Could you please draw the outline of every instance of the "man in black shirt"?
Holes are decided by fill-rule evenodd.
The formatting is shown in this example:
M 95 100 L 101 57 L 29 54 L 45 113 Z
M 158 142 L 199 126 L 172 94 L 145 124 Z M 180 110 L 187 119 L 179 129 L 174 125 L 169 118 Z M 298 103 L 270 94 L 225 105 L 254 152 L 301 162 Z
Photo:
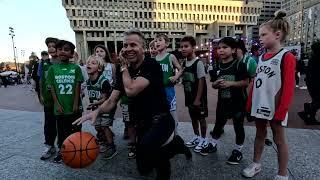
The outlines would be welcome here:
M 142 174 L 150 173 L 154 167 L 157 171 L 157 179 L 170 179 L 170 160 L 175 154 L 180 153 L 185 154 L 188 159 L 191 159 L 191 154 L 181 137 L 174 134 L 175 122 L 170 114 L 162 81 L 162 73 L 161 66 L 155 60 L 145 58 L 144 53 L 144 37 L 140 31 L 130 31 L 125 33 L 123 48 L 120 53 L 121 68 L 117 68 L 116 78 L 111 96 L 96 110 L 89 114 L 75 121 L 74 124 L 80 124 L 87 120 L 95 121 L 98 115 L 104 113 L 111 111 L 116 105 L 123 92 L 128 96 L 129 102 L 129 110 L 131 125 L 136 127 L 137 137 L 137 153 L 136 160 L 138 171 Z

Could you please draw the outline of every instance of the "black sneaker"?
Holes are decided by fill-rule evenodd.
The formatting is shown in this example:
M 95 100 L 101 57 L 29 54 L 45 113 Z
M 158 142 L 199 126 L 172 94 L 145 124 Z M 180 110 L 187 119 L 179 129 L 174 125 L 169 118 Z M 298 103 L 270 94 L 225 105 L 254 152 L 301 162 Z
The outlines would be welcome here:
M 201 150 L 200 153 L 201 155 L 206 156 L 210 153 L 212 153 L 217 151 L 217 145 L 214 146 L 212 143 L 208 143 L 208 145 Z
M 53 162 L 56 163 L 62 163 L 62 156 L 60 152 L 60 150 L 57 155 L 56 157 L 55 155 Z
M 265 141 L 265 145 L 270 146 L 272 146 L 273 143 L 272 142 L 270 139 L 266 138 Z
M 128 159 L 134 159 L 136 156 L 136 149 L 135 144 L 131 144 L 129 148 L 128 146 L 129 153 L 128 151 Z
M 227 161 L 228 164 L 234 165 L 238 165 L 239 163 L 243 157 L 241 152 L 237 150 L 233 150 L 232 153 L 232 154 Z
M 115 145 L 109 145 L 108 149 L 107 149 L 103 158 L 104 159 L 109 160 L 116 156 L 118 153 L 116 149 Z

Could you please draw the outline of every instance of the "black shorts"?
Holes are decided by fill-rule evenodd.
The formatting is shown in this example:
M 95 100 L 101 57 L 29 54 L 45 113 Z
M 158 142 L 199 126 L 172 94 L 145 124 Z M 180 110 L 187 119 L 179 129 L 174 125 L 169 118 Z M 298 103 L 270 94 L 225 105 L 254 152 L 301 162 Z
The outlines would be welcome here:
M 205 119 L 207 116 L 208 118 L 208 107 L 206 106 L 201 106 L 199 107 L 195 106 L 191 105 L 193 106 L 188 106 L 189 112 L 189 116 L 190 114 L 191 119 L 198 119 L 196 120 Z

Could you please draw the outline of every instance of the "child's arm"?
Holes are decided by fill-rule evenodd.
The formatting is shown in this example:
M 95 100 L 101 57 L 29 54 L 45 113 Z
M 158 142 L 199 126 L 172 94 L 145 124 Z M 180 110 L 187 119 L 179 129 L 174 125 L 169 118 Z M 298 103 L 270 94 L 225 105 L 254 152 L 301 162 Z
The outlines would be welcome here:
M 74 101 L 73 108 L 73 112 L 76 113 L 79 111 L 79 106 L 80 92 L 81 87 L 80 86 L 80 82 L 78 82 L 76 83 L 75 92 Z
M 246 79 L 238 81 L 225 81 L 223 80 L 220 85 L 221 88 L 235 87 L 236 88 L 247 87 L 249 84 L 249 78 L 246 78 Z
M 56 104 L 57 110 L 59 113 L 63 113 L 64 112 L 63 108 L 60 104 L 57 98 L 54 87 L 51 88 L 51 92 L 54 102 L 55 106 Z
M 283 63 L 281 69 L 282 67 L 282 86 L 280 90 L 281 92 L 280 100 L 276 109 L 275 116 L 274 114 L 274 119 L 277 120 L 281 121 L 285 119 L 287 113 L 291 102 L 294 95 L 295 83 L 295 78 L 296 60 L 294 55 L 290 53 L 287 53 L 284 58 L 282 62 Z
M 205 80 L 205 77 L 203 77 L 199 79 L 198 88 L 197 94 L 194 102 L 193 105 L 198 106 L 200 106 L 201 102 L 201 99 L 203 92 Z
M 175 76 L 169 78 L 172 83 L 176 82 L 183 73 L 183 69 L 182 67 L 174 55 L 171 55 L 170 57 L 172 61 L 173 67 L 177 69 L 178 69 L 178 71 Z
M 76 68 L 75 81 L 76 85 L 75 88 L 75 92 L 73 108 L 73 112 L 76 113 L 79 111 L 79 102 L 80 98 L 81 84 L 84 80 L 80 66 L 77 66 Z
M 197 68 L 197 77 L 199 80 L 198 85 L 198 89 L 196 97 L 194 101 L 193 105 L 198 106 L 201 104 L 201 96 L 202 98 L 205 82 L 205 71 L 203 63 L 204 62 L 198 61 Z

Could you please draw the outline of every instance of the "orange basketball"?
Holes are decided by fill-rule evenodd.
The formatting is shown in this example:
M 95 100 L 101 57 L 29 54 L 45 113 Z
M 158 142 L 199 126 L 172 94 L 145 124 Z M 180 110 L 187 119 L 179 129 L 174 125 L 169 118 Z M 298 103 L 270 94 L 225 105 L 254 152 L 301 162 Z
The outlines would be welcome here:
M 99 154 L 99 146 L 97 142 L 95 137 L 91 134 L 87 132 L 76 132 L 78 133 L 71 134 L 64 142 L 61 148 L 61 152 L 63 161 L 66 165 L 72 168 L 83 168 L 88 166 L 94 162 Z

